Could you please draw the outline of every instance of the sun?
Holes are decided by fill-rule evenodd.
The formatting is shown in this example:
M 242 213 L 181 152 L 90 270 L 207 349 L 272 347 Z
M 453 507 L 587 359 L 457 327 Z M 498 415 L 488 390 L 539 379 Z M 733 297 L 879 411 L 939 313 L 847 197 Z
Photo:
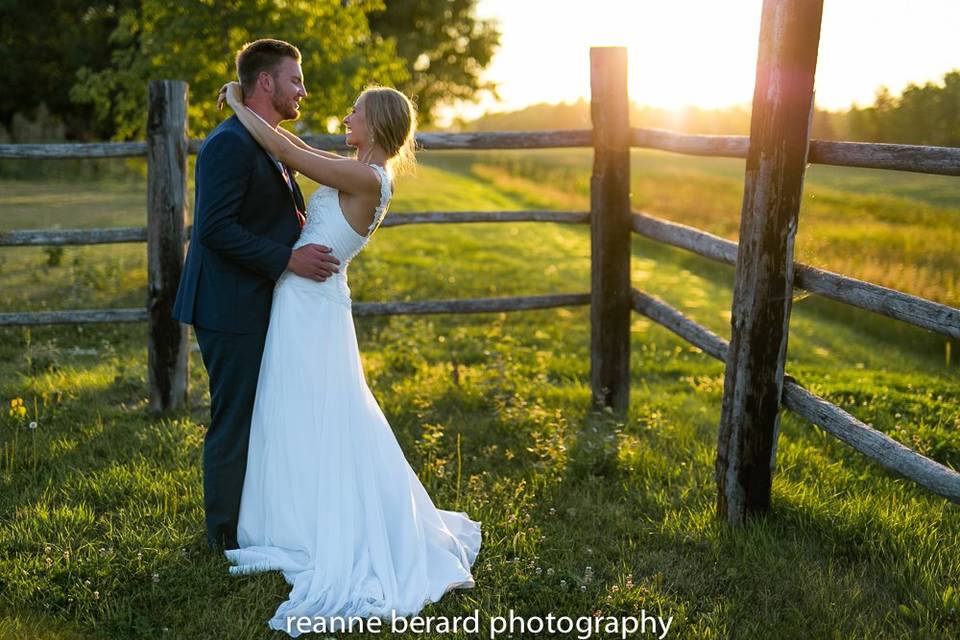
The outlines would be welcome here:
M 591 46 L 625 46 L 628 50 L 628 82 L 632 101 L 665 109 L 691 105 L 710 108 L 751 102 L 762 0 L 719 2 L 715 0 L 660 1 L 644 0 L 537 1 L 488 0 L 488 9 L 495 15 L 497 11 L 509 12 L 511 23 L 527 25 L 525 29 L 512 29 L 506 21 L 501 46 L 509 57 L 495 57 L 488 75 L 503 82 L 501 109 L 519 108 L 537 102 L 568 102 L 590 97 L 589 50 Z
M 600 12 L 591 12 L 592 29 L 598 31 L 590 45 L 620 45 L 628 48 L 628 79 L 631 98 L 635 102 L 663 108 L 697 107 L 715 108 L 750 102 L 752 95 L 760 20 L 761 0 L 747 0 L 733 3 L 711 2 L 610 2 L 599 0 L 599 4 L 614 15 L 601 18 Z

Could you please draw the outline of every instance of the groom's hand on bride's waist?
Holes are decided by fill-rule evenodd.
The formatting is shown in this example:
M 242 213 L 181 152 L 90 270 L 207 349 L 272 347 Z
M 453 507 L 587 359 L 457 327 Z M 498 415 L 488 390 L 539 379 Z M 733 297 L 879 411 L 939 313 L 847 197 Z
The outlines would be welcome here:
M 340 270 L 336 267 L 341 263 L 332 254 L 330 248 L 323 245 L 313 244 L 308 244 L 293 250 L 288 264 L 287 269 L 300 276 L 321 282 Z

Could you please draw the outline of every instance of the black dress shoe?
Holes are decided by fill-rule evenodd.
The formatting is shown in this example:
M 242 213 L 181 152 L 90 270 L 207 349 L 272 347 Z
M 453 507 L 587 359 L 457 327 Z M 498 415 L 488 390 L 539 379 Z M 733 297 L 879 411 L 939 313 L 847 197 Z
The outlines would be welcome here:
M 228 540 L 230 541 L 218 542 L 212 542 L 208 541 L 208 547 L 213 553 L 221 554 L 225 550 L 232 550 L 240 548 L 236 540 Z

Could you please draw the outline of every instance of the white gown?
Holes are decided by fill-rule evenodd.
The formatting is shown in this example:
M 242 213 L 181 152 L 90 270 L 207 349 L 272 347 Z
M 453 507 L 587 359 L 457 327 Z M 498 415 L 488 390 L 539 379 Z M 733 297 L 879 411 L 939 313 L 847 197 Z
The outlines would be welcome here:
M 381 203 L 365 236 L 360 236 L 343 217 L 337 190 L 321 185 L 307 205 L 307 220 L 296 246 L 312 243 L 328 245 L 340 262 L 339 272 L 320 284 L 286 271 L 276 284 L 252 417 L 247 466 L 239 514 L 238 549 L 225 551 L 234 575 L 279 569 L 292 587 L 288 600 L 280 605 L 268 626 L 298 636 L 296 618 L 310 617 L 312 626 L 322 617 L 328 625 L 351 616 L 390 618 L 417 614 L 426 604 L 437 601 L 450 589 L 475 587 L 471 571 L 481 545 L 481 527 L 464 513 L 437 509 L 406 459 L 364 376 L 352 316 L 347 274 L 348 262 L 362 250 L 385 215 L 391 192 L 384 168 L 371 164 L 381 178 Z

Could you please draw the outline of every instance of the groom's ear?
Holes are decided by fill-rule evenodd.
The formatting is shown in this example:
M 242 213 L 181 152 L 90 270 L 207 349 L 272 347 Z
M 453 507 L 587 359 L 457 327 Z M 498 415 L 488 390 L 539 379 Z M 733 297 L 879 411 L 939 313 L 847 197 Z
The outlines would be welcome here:
M 272 94 L 274 89 L 274 78 L 271 73 L 262 70 L 258 75 L 257 84 L 268 94 Z

